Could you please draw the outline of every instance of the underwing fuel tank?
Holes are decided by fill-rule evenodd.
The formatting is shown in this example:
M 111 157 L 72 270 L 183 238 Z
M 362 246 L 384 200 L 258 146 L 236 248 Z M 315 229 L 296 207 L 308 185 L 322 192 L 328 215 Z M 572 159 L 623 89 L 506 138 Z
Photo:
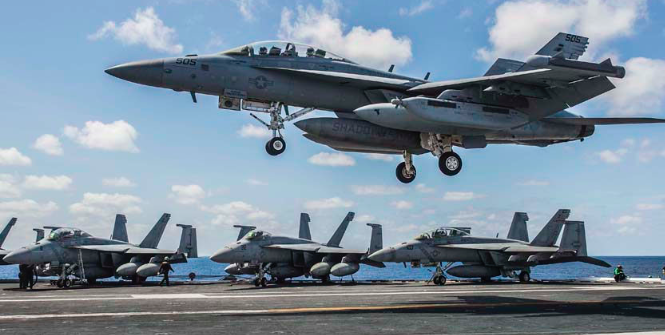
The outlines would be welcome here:
M 461 265 L 448 269 L 447 272 L 450 275 L 462 278 L 472 278 L 493 277 L 501 275 L 499 268 L 495 267 L 491 267 L 480 265 Z
M 321 262 L 314 264 L 310 269 L 310 273 L 313 277 L 317 277 L 320 278 L 329 275 L 333 264 L 332 264 L 328 262 Z
M 143 265 L 143 263 L 137 262 L 130 262 L 122 265 L 117 268 L 116 273 L 121 276 L 132 276 L 136 275 L 137 271 L 137 269 Z
M 269 269 L 271 277 L 282 278 L 292 278 L 302 276 L 304 273 L 304 269 L 288 265 L 278 265 L 273 267 Z
M 158 274 L 159 270 L 161 264 L 157 263 L 149 263 L 141 265 L 136 271 L 136 274 L 142 277 L 146 277 L 155 276 Z
M 330 269 L 330 273 L 334 276 L 341 277 L 354 274 L 355 273 L 359 271 L 360 265 L 357 263 L 347 263 L 343 262 L 335 265 Z
M 420 143 L 420 133 L 387 128 L 362 120 L 343 118 L 331 118 L 325 117 L 307 119 L 296 122 L 295 126 L 305 132 L 305 137 L 319 143 L 336 147 L 347 147 L 358 146 L 361 148 L 378 148 L 386 150 L 402 151 L 405 150 L 422 150 Z

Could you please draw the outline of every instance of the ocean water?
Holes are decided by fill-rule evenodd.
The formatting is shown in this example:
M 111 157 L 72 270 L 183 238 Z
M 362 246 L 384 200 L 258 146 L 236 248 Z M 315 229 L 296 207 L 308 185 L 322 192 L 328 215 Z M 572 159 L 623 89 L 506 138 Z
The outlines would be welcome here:
M 582 263 L 566 263 L 562 264 L 546 265 L 532 268 L 531 278 L 542 280 L 554 279 L 563 280 L 594 276 L 599 277 L 613 277 L 613 268 L 605 268 Z M 386 263 L 386 268 L 378 268 L 362 265 L 360 271 L 353 276 L 355 280 L 428 280 L 434 268 L 411 268 L 408 264 L 406 268 L 402 264 Z M 665 256 L 600 256 L 599 258 L 614 266 L 621 264 L 624 268 L 625 273 L 630 277 L 647 277 L 651 276 L 655 278 L 662 277 L 662 269 L 665 264 Z M 227 265 L 213 262 L 205 257 L 190 259 L 188 263 L 178 264 L 172 264 L 175 272 L 172 276 L 176 280 L 185 280 L 190 272 L 196 273 L 196 280 L 219 280 L 226 276 L 224 269 Z M 18 279 L 18 265 L 9 265 L 0 267 L 0 279 Z M 156 281 L 159 278 L 151 278 Z M 307 279 L 303 277 L 296 279 Z M 108 280 L 116 280 L 112 278 Z

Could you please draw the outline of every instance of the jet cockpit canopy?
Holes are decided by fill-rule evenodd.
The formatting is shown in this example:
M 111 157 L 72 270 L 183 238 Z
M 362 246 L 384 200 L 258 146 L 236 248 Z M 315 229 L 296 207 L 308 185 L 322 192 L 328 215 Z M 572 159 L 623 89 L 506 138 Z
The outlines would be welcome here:
M 75 237 L 81 237 L 79 236 L 87 237 L 91 235 L 79 229 L 71 228 L 59 228 L 54 230 L 49 234 L 48 239 L 50 241 L 61 241 Z
M 418 240 L 422 240 L 436 238 L 457 236 L 470 235 L 471 228 L 467 227 L 441 227 L 430 232 L 426 232 L 421 234 L 414 239 Z
M 356 64 L 355 63 L 345 58 L 322 49 L 303 44 L 284 41 L 261 41 L 238 47 L 222 52 L 223 55 L 230 55 L 256 57 L 309 57 L 322 58 Z
M 251 240 L 256 240 L 260 239 L 264 237 L 270 236 L 270 234 L 266 232 L 258 230 L 253 230 L 249 232 L 244 236 L 244 239 Z

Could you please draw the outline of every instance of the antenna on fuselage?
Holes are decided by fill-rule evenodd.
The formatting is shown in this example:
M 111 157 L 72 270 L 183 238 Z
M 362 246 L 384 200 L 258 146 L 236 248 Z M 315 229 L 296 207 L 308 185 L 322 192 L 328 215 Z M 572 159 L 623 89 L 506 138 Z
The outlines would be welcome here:
M 431 72 L 427 72 L 424 78 L 424 80 L 428 80 L 430 76 Z
M 394 69 L 395 65 L 393 64 L 392 64 L 389 69 L 389 70 L 387 71 L 392 73 Z

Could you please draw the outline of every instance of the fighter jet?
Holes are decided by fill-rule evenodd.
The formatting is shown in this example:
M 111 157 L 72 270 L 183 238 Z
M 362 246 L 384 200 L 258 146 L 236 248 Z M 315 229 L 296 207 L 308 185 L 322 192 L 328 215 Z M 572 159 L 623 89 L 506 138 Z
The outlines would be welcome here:
M 305 238 L 309 233 L 309 227 L 304 228 L 303 222 L 309 222 L 309 216 L 301 216 L 301 233 L 299 238 L 280 236 L 273 236 L 266 232 L 258 230 L 251 230 L 241 239 L 224 247 L 211 256 L 210 259 L 219 263 L 228 263 L 243 264 L 244 266 L 236 269 L 248 268 L 252 265 L 258 269 L 257 276 L 254 281 L 255 286 L 267 286 L 267 281 L 263 274 L 268 273 L 280 283 L 285 279 L 307 275 L 320 279 L 324 282 L 329 281 L 329 275 L 340 276 L 352 275 L 358 271 L 361 263 L 383 268 L 383 264 L 366 259 L 367 251 L 362 251 L 342 248 L 339 246 L 349 222 L 353 220 L 354 213 L 350 211 L 328 242 L 324 244 L 315 242 L 309 238 Z M 380 238 L 381 230 L 380 225 L 372 225 L 372 239 Z
M 518 277 L 521 282 L 528 282 L 530 278 L 530 268 L 539 265 L 572 262 L 582 262 L 605 267 L 611 267 L 607 262 L 587 256 L 584 222 L 578 221 L 567 221 L 571 210 L 560 209 L 529 244 L 526 223 L 528 217 L 526 213 L 516 212 L 507 239 L 498 238 L 476 237 L 470 234 L 471 228 L 465 227 L 440 228 L 430 233 L 424 233 L 413 240 L 382 249 L 369 255 L 369 259 L 379 262 L 411 262 L 412 266 L 436 266 L 437 270 L 432 278 L 434 283 L 442 285 L 447 281 L 444 272 L 457 277 L 468 278 L 480 278 L 485 283 L 495 276 Z M 563 235 L 560 246 L 555 245 L 563 227 Z M 449 263 L 443 268 L 439 267 L 442 262 Z M 450 267 L 458 262 L 464 265 Z
M 187 256 L 196 256 L 196 246 L 195 229 L 186 225 L 180 225 L 183 229 L 180 247 L 176 250 L 166 250 L 156 248 L 158 243 L 170 218 L 170 214 L 165 213 L 138 246 L 126 241 L 95 237 L 79 229 L 63 227 L 53 229 L 47 238 L 40 240 L 34 244 L 13 251 L 3 258 L 7 263 L 20 264 L 34 264 L 40 267 L 40 276 L 59 276 L 57 283 L 59 287 L 68 287 L 72 285 L 70 275 L 84 280 L 91 285 L 99 278 L 107 278 L 115 275 L 140 279 L 156 275 L 160 263 L 164 257 L 170 257 L 170 263 L 178 263 L 187 262 Z M 127 239 L 126 232 L 117 236 L 123 229 L 118 226 L 124 226 L 124 216 L 116 217 L 115 237 Z
M 429 73 L 422 79 L 394 74 L 392 66 L 388 72 L 361 66 L 345 58 L 315 47 L 289 42 L 277 41 L 257 42 L 215 54 L 186 56 L 128 63 L 106 69 L 107 74 L 136 83 L 190 93 L 196 103 L 196 93 L 219 96 L 219 109 L 251 112 L 252 116 L 273 132 L 273 138 L 265 145 L 269 155 L 280 155 L 287 147 L 281 133 L 284 125 L 316 109 L 335 112 L 337 117 L 313 118 L 296 122 L 306 138 L 340 151 L 346 151 L 403 155 L 404 161 L 396 168 L 396 176 L 403 184 L 415 180 L 416 172 L 411 156 L 429 152 L 438 157 L 440 170 L 447 176 L 457 175 L 462 169 L 462 160 L 452 147 L 469 149 L 484 148 L 489 144 L 515 144 L 544 147 L 553 144 L 583 139 L 594 134 L 596 125 L 665 122 L 661 119 L 645 118 L 584 118 L 565 110 L 614 89 L 607 77 L 622 78 L 626 75 L 623 67 L 613 65 L 610 59 L 597 63 L 578 61 L 588 46 L 588 38 L 572 34 L 560 33 L 526 61 L 498 59 L 482 77 L 434 82 L 428 82 Z M 270 117 L 269 123 L 262 120 L 254 112 L 267 113 Z M 300 106 L 299 111 L 290 114 L 288 106 Z
M 0 234 L 0 265 L 6 265 L 10 264 L 6 262 L 5 263 L 4 258 L 10 251 L 1 248 L 10 231 L 17 221 L 17 218 L 11 218 L 10 220 Z

